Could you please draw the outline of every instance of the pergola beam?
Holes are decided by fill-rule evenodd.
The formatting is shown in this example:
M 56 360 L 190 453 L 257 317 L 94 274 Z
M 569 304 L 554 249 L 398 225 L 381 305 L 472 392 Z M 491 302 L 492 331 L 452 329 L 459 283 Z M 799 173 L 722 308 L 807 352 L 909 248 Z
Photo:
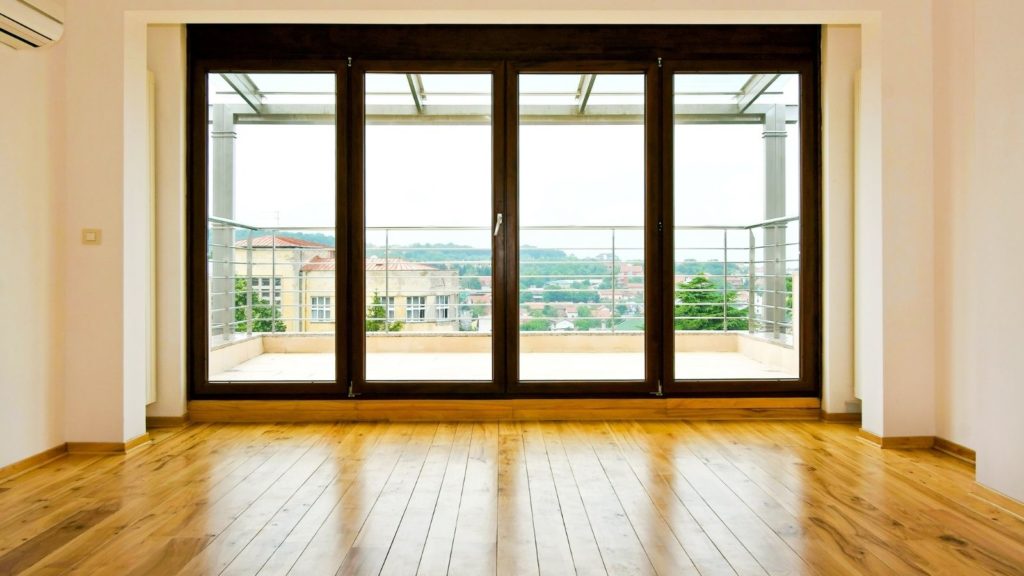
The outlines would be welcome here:
M 371 105 L 366 107 L 366 121 L 370 124 L 488 124 L 493 121 L 491 106 L 462 104 L 456 105 L 436 104 L 419 109 L 411 105 Z M 641 124 L 644 118 L 643 106 L 625 105 L 587 105 L 587 114 L 578 114 L 577 104 L 561 105 L 523 105 L 520 110 L 520 121 L 524 124 Z M 234 124 L 332 124 L 336 122 L 336 107 L 332 104 L 266 104 L 261 107 L 262 113 L 254 114 L 248 106 L 238 105 L 229 107 L 234 115 Z M 674 107 L 674 122 L 690 124 L 763 124 L 772 105 L 755 104 L 748 107 L 745 113 L 739 114 L 734 104 L 679 104 Z M 785 106 L 785 122 L 790 125 L 799 121 L 799 106 Z
M 250 107 L 255 114 L 263 114 L 263 98 L 258 88 L 248 75 L 244 73 L 222 73 L 221 76 L 229 85 L 245 102 Z
M 577 113 L 581 115 L 585 113 L 596 79 L 596 74 L 582 74 L 580 80 L 576 95 L 577 105 Z
M 422 114 L 424 111 L 426 95 L 423 85 L 421 74 L 406 74 L 406 76 L 411 94 L 413 98 L 417 113 Z
M 778 74 L 753 74 L 743 87 L 740 94 L 737 99 L 737 111 L 741 114 L 745 112 L 772 84 L 780 75 Z

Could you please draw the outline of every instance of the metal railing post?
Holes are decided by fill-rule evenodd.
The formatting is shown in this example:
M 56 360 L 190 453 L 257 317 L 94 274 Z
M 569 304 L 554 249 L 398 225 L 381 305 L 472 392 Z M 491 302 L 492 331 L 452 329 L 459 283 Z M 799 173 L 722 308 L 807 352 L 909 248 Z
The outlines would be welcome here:
M 723 265 L 722 287 L 723 309 L 723 331 L 728 331 L 729 326 L 728 307 L 728 267 L 729 263 L 728 250 L 728 229 L 723 228 L 723 248 L 724 252 Z
M 747 300 L 748 314 L 748 333 L 753 333 L 755 316 L 754 310 L 756 277 L 755 267 L 756 251 L 756 243 L 753 228 L 748 229 L 749 252 L 748 261 L 748 296 Z
M 247 266 L 246 277 L 246 309 L 245 313 L 246 323 L 246 332 L 247 336 L 251 336 L 253 332 L 253 263 L 252 261 L 253 251 L 252 241 L 253 231 L 248 229 L 246 249 L 246 262 Z
M 276 321 L 278 313 L 276 302 L 276 236 L 277 230 L 271 230 L 272 238 L 271 265 L 270 288 L 270 300 L 271 320 L 270 325 L 272 334 L 276 332 Z
M 617 280 L 615 271 L 616 263 L 616 232 L 615 228 L 611 228 L 611 242 L 612 254 L 611 275 L 612 289 L 611 332 L 615 333 L 616 294 L 616 288 Z
M 382 301 L 384 309 L 384 333 L 389 332 L 390 326 L 390 320 L 391 300 L 389 285 L 389 235 L 390 229 L 385 229 L 385 262 L 384 266 L 385 286 L 385 295 Z

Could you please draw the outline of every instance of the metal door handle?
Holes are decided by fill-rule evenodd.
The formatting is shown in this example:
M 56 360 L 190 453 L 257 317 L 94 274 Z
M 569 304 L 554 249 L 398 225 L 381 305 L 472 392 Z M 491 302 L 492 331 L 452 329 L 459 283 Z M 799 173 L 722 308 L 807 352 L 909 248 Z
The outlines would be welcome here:
M 496 222 L 493 234 L 496 238 L 498 234 L 503 221 L 503 213 L 498 213 L 496 218 Z

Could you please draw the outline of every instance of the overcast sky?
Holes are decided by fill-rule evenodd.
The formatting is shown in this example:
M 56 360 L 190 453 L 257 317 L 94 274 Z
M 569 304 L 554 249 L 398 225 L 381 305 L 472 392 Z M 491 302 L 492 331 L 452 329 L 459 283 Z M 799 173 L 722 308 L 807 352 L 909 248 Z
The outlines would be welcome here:
M 406 226 L 481 227 L 479 232 L 422 232 L 392 233 L 391 243 L 446 242 L 486 246 L 493 221 L 491 205 L 491 126 L 484 125 L 425 124 L 421 125 L 371 125 L 366 128 L 366 220 L 369 227 Z M 520 217 L 522 226 L 642 226 L 644 207 L 644 137 L 642 125 L 528 125 L 520 127 Z M 242 125 L 237 127 L 235 220 L 259 226 L 334 226 L 334 127 L 326 125 Z M 675 216 L 677 225 L 746 225 L 764 220 L 764 143 L 761 125 L 690 125 L 675 126 Z M 610 232 L 522 232 L 524 244 L 565 248 L 602 248 L 610 242 Z M 795 125 L 790 125 L 787 141 L 787 214 L 797 215 L 799 146 Z M 642 248 L 640 233 L 618 232 L 618 248 Z M 380 235 L 372 234 L 368 241 L 376 243 Z

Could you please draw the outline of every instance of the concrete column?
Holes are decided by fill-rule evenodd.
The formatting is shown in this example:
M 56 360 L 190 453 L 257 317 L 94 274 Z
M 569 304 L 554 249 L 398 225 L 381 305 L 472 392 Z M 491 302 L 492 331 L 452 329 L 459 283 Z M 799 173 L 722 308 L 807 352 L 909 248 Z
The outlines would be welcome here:
M 211 196 L 210 215 L 230 219 L 234 219 L 234 176 L 234 158 L 236 134 L 232 109 L 225 105 L 213 105 L 212 110 L 213 121 L 210 160 L 212 169 L 209 190 Z M 229 339 L 233 332 L 234 312 L 232 308 L 234 304 L 234 271 L 233 228 L 213 226 L 210 233 L 211 253 L 214 264 L 210 270 L 214 278 L 210 280 L 211 300 L 211 341 L 218 338 Z
M 786 106 L 781 104 L 771 105 L 765 116 L 763 135 L 765 143 L 765 220 L 784 217 L 786 213 L 786 179 L 785 166 L 786 138 Z M 765 229 L 765 261 L 766 291 L 765 298 L 767 328 L 777 337 L 782 330 L 778 323 L 786 321 L 782 308 L 785 304 L 786 242 L 785 226 L 777 228 L 769 227 Z

